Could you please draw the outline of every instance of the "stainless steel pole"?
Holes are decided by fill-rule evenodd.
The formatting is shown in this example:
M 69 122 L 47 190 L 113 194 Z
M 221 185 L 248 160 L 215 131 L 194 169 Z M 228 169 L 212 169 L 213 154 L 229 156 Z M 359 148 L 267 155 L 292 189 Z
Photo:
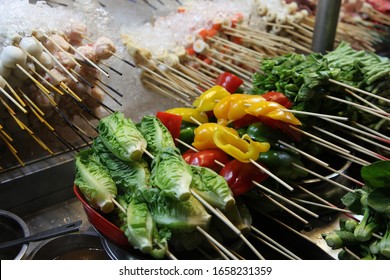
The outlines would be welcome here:
M 341 4 L 341 0 L 318 0 L 316 15 L 314 31 L 312 43 L 312 51 L 322 53 L 333 50 L 333 48 L 336 32 Z

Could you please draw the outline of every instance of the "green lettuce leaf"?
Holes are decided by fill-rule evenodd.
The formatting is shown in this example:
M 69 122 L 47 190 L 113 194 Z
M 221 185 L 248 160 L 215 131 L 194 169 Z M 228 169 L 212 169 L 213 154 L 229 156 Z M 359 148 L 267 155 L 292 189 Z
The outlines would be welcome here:
M 98 131 L 101 138 L 105 146 L 115 155 L 119 158 L 125 161 L 138 160 L 140 159 L 147 145 L 146 141 L 138 130 L 135 125 L 130 118 L 125 118 L 124 114 L 120 112 L 116 112 L 100 120 L 97 126 Z
M 192 174 L 190 166 L 183 159 L 180 152 L 177 148 L 165 148 L 163 151 L 156 155 L 152 162 L 150 182 L 152 186 L 156 186 L 162 190 L 163 194 L 177 200 L 185 200 L 189 198 L 190 194 L 190 187 L 192 180 Z
M 141 123 L 137 125 L 139 130 L 147 142 L 147 146 L 148 150 L 151 154 L 156 155 L 161 152 L 166 148 L 174 148 L 175 144 L 170 132 L 161 122 L 157 117 L 151 116 L 143 116 Z
M 212 170 L 211 169 L 199 166 L 191 166 L 193 177 L 191 188 L 211 205 L 218 208 L 222 210 L 226 210 L 230 208 L 235 204 L 235 200 L 226 180 L 221 176 Z
M 117 188 L 107 169 L 100 161 L 98 156 L 94 153 L 92 149 L 88 149 L 80 152 L 75 156 L 75 183 L 91 206 L 105 213 L 109 213 L 114 209 L 114 205 L 111 199 L 116 197 L 117 193 Z
M 118 189 L 125 193 L 131 194 L 132 196 L 136 196 L 140 198 L 144 189 L 148 187 L 150 175 L 150 171 L 148 165 L 142 158 L 137 161 L 124 161 L 120 159 L 110 152 L 105 146 L 103 142 L 99 136 L 94 139 L 93 144 L 93 148 L 98 155 L 101 161 L 106 167 L 109 171 L 111 176 L 115 182 Z
M 146 199 L 152 216 L 157 225 L 161 227 L 165 227 L 169 229 L 174 233 L 181 232 L 190 232 L 195 231 L 197 226 L 206 229 L 208 228 L 211 217 L 200 202 L 196 198 L 191 195 L 186 201 L 177 201 L 163 195 L 158 189 L 154 188 L 154 189 L 149 190 L 148 198 Z

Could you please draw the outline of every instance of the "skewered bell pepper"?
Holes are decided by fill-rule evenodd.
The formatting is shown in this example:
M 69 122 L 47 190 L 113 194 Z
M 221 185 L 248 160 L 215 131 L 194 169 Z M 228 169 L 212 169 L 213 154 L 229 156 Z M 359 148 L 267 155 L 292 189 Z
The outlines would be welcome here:
M 280 92 L 270 91 L 271 92 L 267 92 L 261 95 L 264 99 L 268 101 L 272 101 L 280 104 L 288 109 L 292 107 L 293 106 L 293 102 L 290 101 L 286 95 Z
M 244 163 L 234 159 L 225 164 L 225 166 L 220 170 L 219 174 L 224 177 L 233 193 L 234 197 L 239 196 L 247 192 L 251 189 L 255 187 L 252 181 L 259 183 L 265 180 L 269 176 L 267 174 L 251 163 Z
M 223 165 L 230 161 L 232 159 L 225 152 L 219 149 L 207 149 L 209 150 L 204 150 L 197 152 L 190 150 L 184 153 L 183 157 L 186 162 L 191 165 L 206 167 L 211 169 L 218 173 L 223 167 L 219 163 Z
M 244 81 L 235 75 L 228 72 L 223 72 L 217 77 L 216 84 L 221 86 L 225 88 L 228 92 L 233 93 L 231 94 L 236 93 L 236 92 L 241 85 L 242 85 Z
M 230 94 L 226 89 L 219 85 L 216 85 L 202 93 L 193 103 L 192 105 L 197 108 L 196 109 L 196 110 L 205 112 L 206 111 L 211 111 L 213 110 L 215 105 L 222 99 Z
M 239 137 L 238 132 L 227 127 L 222 126 L 218 126 L 214 134 L 213 139 L 216 146 L 231 156 L 238 160 L 242 162 L 250 162 L 250 160 L 257 160 L 261 152 L 265 152 L 269 150 L 271 144 L 264 142 L 258 142 L 254 141 L 246 134 L 241 138 Z
M 180 130 L 182 122 L 182 118 L 181 116 L 165 112 L 158 112 L 157 111 L 156 116 L 165 126 L 170 132 L 174 140 L 180 137 Z
M 264 116 L 275 120 L 279 120 L 284 122 L 287 123 L 295 125 L 302 125 L 300 121 L 290 112 L 283 111 L 287 108 L 275 102 L 269 101 L 263 101 L 253 104 L 245 109 L 245 111 L 249 114 L 257 117 Z
M 175 108 L 167 110 L 165 112 L 172 114 L 181 116 L 183 121 L 184 121 L 197 124 L 200 123 L 207 123 L 208 121 L 208 117 L 206 113 L 204 112 L 199 111 L 193 108 Z
M 244 110 L 250 105 L 255 104 L 266 100 L 262 97 L 257 95 L 243 94 L 232 94 L 227 96 L 219 101 L 215 106 L 213 111 L 216 118 L 219 124 L 227 125 L 231 121 L 237 120 L 245 116 L 248 113 Z
M 206 123 L 197 127 L 194 131 L 195 134 L 194 141 L 192 144 L 195 148 L 199 150 L 212 149 L 218 149 L 217 145 L 214 143 L 213 136 L 218 128 L 221 127 L 226 130 L 238 136 L 238 134 L 236 130 L 232 128 L 225 127 L 216 123 Z

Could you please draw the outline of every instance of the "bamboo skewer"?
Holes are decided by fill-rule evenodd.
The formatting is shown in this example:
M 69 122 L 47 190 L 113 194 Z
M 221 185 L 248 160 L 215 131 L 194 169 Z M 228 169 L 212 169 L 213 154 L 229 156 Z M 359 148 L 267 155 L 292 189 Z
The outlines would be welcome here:
M 390 103 L 390 100 L 381 96 L 379 96 L 375 94 L 369 92 L 343 83 L 332 79 L 328 79 L 329 82 L 342 86 L 351 90 L 356 91 L 358 92 L 374 98 L 384 101 L 388 103 Z
M 267 246 L 274 250 L 285 257 L 290 260 L 296 260 L 296 258 L 294 258 L 290 255 L 286 253 L 282 250 L 280 250 L 280 249 L 269 242 L 265 240 L 260 237 L 253 234 L 251 234 L 252 237 L 261 242 Z
M 205 236 L 207 241 L 213 249 L 222 257 L 222 259 L 226 260 L 230 260 L 229 259 L 223 251 L 210 240 L 208 236 L 204 235 L 204 238 Z M 198 231 L 200 232 L 199 229 Z
M 255 181 L 252 181 L 253 185 L 254 184 L 261 189 L 269 193 L 291 205 L 314 217 L 314 218 L 318 218 L 319 216 L 319 215 L 305 208 L 283 196 L 273 191 L 259 183 Z
M 190 190 L 192 195 L 197 199 L 209 210 L 217 217 L 223 222 L 239 236 L 248 246 L 260 259 L 264 260 L 263 256 L 258 252 L 256 248 L 251 244 L 241 232 L 238 228 L 233 225 L 230 220 L 225 217 L 223 213 L 213 207 L 194 191 Z
M 259 235 L 263 238 L 265 238 L 265 239 L 273 244 L 281 250 L 283 251 L 294 259 L 298 260 L 302 259 L 299 257 L 295 254 L 283 246 L 279 243 L 275 241 L 275 240 L 271 238 L 267 235 L 260 231 L 260 230 L 253 226 L 251 226 L 251 230 L 255 232 L 255 233 Z M 253 236 L 255 236 L 254 233 Z
M 260 191 L 262 195 L 272 203 L 274 204 L 283 210 L 287 213 L 289 214 L 300 221 L 305 224 L 309 224 L 309 221 L 308 221 L 281 203 L 277 201 L 270 196 L 266 194 L 265 193 Z
M 197 226 L 196 229 L 210 241 L 220 249 L 221 251 L 232 259 L 234 260 L 238 260 L 238 258 L 236 257 L 220 243 L 203 229 L 201 227 Z
M 326 118 L 341 120 L 343 120 L 345 121 L 349 119 L 347 117 L 343 117 L 331 115 L 329 115 L 317 113 L 305 111 L 292 110 L 288 109 L 284 109 L 281 111 L 290 112 L 296 114 L 300 114 L 305 115 L 314 116 Z
M 312 205 L 314 206 L 323 208 L 328 209 L 335 211 L 346 213 L 347 213 L 351 214 L 352 212 L 351 211 L 346 209 L 342 209 L 337 207 L 330 206 L 306 200 L 296 198 L 292 198 L 292 200 L 303 203 L 304 204 Z

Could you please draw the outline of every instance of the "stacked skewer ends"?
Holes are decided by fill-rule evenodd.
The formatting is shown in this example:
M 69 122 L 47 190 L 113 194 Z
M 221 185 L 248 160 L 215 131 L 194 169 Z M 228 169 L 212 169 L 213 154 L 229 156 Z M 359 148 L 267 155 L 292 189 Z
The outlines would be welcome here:
M 55 154 L 55 150 L 72 149 L 90 141 L 89 136 L 94 131 L 88 121 L 99 118 L 101 108 L 110 113 L 114 111 L 103 103 L 107 94 L 101 76 L 109 76 L 108 72 L 102 68 L 103 61 L 111 57 L 116 51 L 115 45 L 109 38 L 99 37 L 94 42 L 87 38 L 87 28 L 83 23 L 73 22 L 63 31 L 45 33 L 37 30 L 28 36 L 16 35 L 10 38 L 11 44 L 4 47 L 1 54 L 0 73 L 0 136 L 2 141 L 20 165 L 24 166 L 23 156 L 17 151 L 33 145 L 23 145 L 17 142 L 32 137 L 38 145 L 51 154 Z M 38 153 L 34 147 L 30 153 Z

